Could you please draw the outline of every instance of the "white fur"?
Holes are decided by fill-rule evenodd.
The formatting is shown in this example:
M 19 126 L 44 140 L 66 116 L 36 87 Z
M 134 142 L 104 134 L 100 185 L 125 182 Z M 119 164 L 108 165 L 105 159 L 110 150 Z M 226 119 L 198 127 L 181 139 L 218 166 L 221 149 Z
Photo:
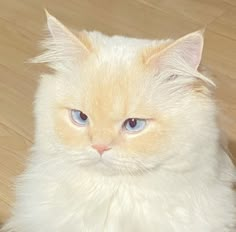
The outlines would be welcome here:
M 74 81 L 73 76 L 81 67 L 73 67 L 69 68 L 57 63 L 54 67 L 60 66 L 60 71 L 53 77 L 46 75 L 42 77 L 35 101 L 36 129 L 35 144 L 32 149 L 31 156 L 26 171 L 19 178 L 17 184 L 17 197 L 12 217 L 1 231 L 14 232 L 129 232 L 155 231 L 166 232 L 235 232 L 236 212 L 235 193 L 232 189 L 232 184 L 235 180 L 235 168 L 220 144 L 220 133 L 215 122 L 216 112 L 214 102 L 210 100 L 200 101 L 195 96 L 179 90 L 179 86 L 190 81 L 190 77 L 199 75 L 191 71 L 185 76 L 168 84 L 162 85 L 165 76 L 157 78 L 155 91 L 150 90 L 150 94 L 156 98 L 156 103 L 161 111 L 176 118 L 178 124 L 173 127 L 172 136 L 167 147 L 165 147 L 157 154 L 148 159 L 137 157 L 136 163 L 131 159 L 117 159 L 115 164 L 113 154 L 108 152 L 106 160 L 112 167 L 116 168 L 120 161 L 129 163 L 131 169 L 139 164 L 144 168 L 141 173 L 132 175 L 110 172 L 112 168 L 103 173 L 99 168 L 80 168 L 80 160 L 78 160 L 76 151 L 62 145 L 58 139 L 53 128 L 53 111 L 55 103 L 60 101 L 62 90 L 67 83 L 64 78 L 65 74 L 70 81 Z M 163 43 L 163 41 L 152 42 L 147 40 L 139 40 L 117 36 L 109 38 L 99 33 L 94 32 L 89 35 L 103 48 L 100 52 L 100 62 L 110 61 L 114 66 L 118 63 L 128 64 L 134 58 L 137 51 L 152 43 Z M 91 150 L 87 149 L 85 156 L 91 155 L 91 161 L 97 155 Z M 42 58 L 47 60 L 47 55 Z

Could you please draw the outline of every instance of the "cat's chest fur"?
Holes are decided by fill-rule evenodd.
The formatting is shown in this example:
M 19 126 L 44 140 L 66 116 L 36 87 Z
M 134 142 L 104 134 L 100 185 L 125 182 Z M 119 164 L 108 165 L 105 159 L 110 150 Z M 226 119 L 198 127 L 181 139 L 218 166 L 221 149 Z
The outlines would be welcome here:
M 178 193 L 166 194 L 161 189 L 157 190 L 158 186 L 141 186 L 125 179 L 119 180 L 113 180 L 113 183 L 103 183 L 102 177 L 99 184 L 97 179 L 94 181 L 88 178 L 87 180 L 82 180 L 83 186 L 77 185 L 72 185 L 64 183 L 53 187 L 55 191 L 50 193 L 48 199 L 42 199 L 42 202 L 50 202 L 51 206 L 47 209 L 48 215 L 45 214 L 45 219 L 51 221 L 51 229 L 59 232 L 70 231 L 112 231 L 116 232 L 121 231 L 127 232 L 132 231 L 157 231 L 157 229 L 161 231 L 165 228 L 165 231 L 172 231 L 173 226 L 165 223 L 174 219 L 176 225 L 185 223 L 190 223 L 189 212 L 189 206 L 184 209 L 184 197 Z M 58 221 L 62 221 L 60 229 L 57 229 Z M 87 186 L 84 188 L 85 182 L 87 182 Z M 44 194 L 43 198 L 48 194 Z M 51 191 L 52 184 L 51 186 L 49 191 Z
M 47 232 L 55 231 L 60 232 L 97 231 L 95 232 L 110 231 L 115 232 L 122 231 L 126 232 L 159 231 L 167 232 L 176 231 L 186 232 L 213 231 L 217 226 L 213 228 L 209 228 L 209 221 L 222 216 L 226 213 L 224 205 L 211 199 L 212 195 L 216 189 L 227 197 L 227 193 L 223 187 L 221 188 L 212 186 L 208 190 L 207 185 L 203 184 L 198 185 L 197 180 L 192 186 L 191 181 L 192 176 L 188 176 L 182 177 L 175 174 L 175 178 L 170 177 L 174 175 L 164 171 L 145 176 L 129 177 L 105 177 L 101 175 L 88 175 L 82 172 L 78 175 L 70 168 L 70 175 L 66 176 L 66 168 L 63 169 L 51 167 L 48 171 L 44 168 L 44 173 L 38 177 L 38 181 L 34 178 L 34 182 L 28 181 L 28 189 L 34 189 L 33 193 L 29 191 L 23 200 L 31 202 L 31 206 L 26 210 L 26 214 L 32 215 L 32 221 L 36 218 L 39 224 L 39 228 L 36 232 Z M 211 211 L 218 207 L 215 216 Z M 29 176 L 38 171 L 37 170 L 27 174 Z

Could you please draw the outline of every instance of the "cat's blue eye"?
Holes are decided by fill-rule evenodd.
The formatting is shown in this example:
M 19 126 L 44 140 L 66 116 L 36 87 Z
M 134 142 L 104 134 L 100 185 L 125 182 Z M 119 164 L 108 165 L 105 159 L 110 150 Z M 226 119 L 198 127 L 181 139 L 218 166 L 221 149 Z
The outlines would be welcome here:
M 77 110 L 73 110 L 75 109 L 71 110 L 71 117 L 73 122 L 81 126 L 84 126 L 88 124 L 88 116 L 81 111 Z
M 145 128 L 146 124 L 146 120 L 145 119 L 141 119 L 132 118 L 128 119 L 124 122 L 124 126 L 125 130 L 129 131 L 130 132 L 139 132 L 143 130 Z

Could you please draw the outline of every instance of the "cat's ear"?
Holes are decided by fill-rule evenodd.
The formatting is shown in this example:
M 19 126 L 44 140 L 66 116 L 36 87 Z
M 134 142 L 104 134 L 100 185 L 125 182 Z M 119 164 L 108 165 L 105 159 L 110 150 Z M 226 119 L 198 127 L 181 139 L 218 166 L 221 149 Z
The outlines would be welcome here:
M 47 29 L 50 35 L 42 42 L 42 46 L 47 50 L 43 54 L 31 60 L 31 62 L 36 63 L 49 63 L 50 66 L 54 66 L 54 64 L 63 63 L 77 59 L 78 60 L 82 60 L 92 52 L 92 44 L 86 32 L 81 32 L 75 35 L 60 22 L 53 16 L 51 15 L 45 10 L 47 18 Z
M 156 67 L 159 71 L 162 71 L 168 68 L 177 68 L 174 66 L 178 66 L 182 64 L 182 66 L 187 66 L 193 70 L 197 70 L 201 60 L 204 40 L 203 39 L 203 35 L 201 31 L 196 31 L 198 32 L 191 33 L 179 39 L 174 42 L 167 45 L 163 48 L 159 49 L 158 52 L 151 52 L 151 56 L 145 58 L 145 64 L 148 65 L 152 65 Z

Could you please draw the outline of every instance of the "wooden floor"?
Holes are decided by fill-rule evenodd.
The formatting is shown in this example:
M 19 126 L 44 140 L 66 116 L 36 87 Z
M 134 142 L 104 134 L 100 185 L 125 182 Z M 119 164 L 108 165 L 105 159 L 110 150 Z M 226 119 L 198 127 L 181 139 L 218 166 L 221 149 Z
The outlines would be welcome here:
M 78 29 L 99 30 L 108 34 L 119 34 L 137 37 L 158 38 L 165 38 L 169 37 L 176 38 L 185 34 L 206 27 L 205 39 L 204 62 L 212 71 L 216 79 L 217 87 L 216 91 L 217 99 L 222 109 L 224 117 L 224 127 L 230 137 L 230 149 L 236 158 L 236 26 L 236 0 L 123 0 L 13 0 L 1 0 L 0 9 L 0 224 L 9 216 L 9 211 L 13 201 L 12 182 L 15 176 L 22 172 L 29 148 L 32 143 L 34 130 L 32 114 L 32 108 L 33 98 L 37 83 L 37 79 L 41 69 L 25 63 L 27 59 L 38 53 L 37 43 L 41 37 L 45 19 L 43 8 L 47 8 L 49 12 L 69 26 Z

